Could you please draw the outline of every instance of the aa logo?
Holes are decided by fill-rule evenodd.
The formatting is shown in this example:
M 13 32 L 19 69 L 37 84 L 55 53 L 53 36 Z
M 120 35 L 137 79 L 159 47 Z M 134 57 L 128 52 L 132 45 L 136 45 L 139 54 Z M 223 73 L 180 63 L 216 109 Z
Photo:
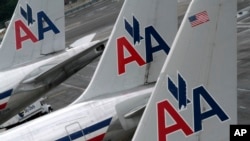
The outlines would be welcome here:
M 153 55 L 154 53 L 159 51 L 163 51 L 167 54 L 168 54 L 170 49 L 168 44 L 166 42 L 153 26 L 148 26 L 144 28 L 143 28 L 145 35 L 141 35 L 140 28 L 141 30 L 140 23 L 135 17 L 133 17 L 133 21 L 131 25 L 126 19 L 124 19 L 125 31 L 132 37 L 133 41 L 134 42 L 130 43 L 128 38 L 124 36 L 117 39 L 117 46 L 118 66 L 118 74 L 120 75 L 126 72 L 126 65 L 130 64 L 130 63 L 134 62 L 138 64 L 138 66 L 142 66 L 153 61 Z M 135 46 L 141 43 L 143 40 L 145 43 L 146 59 L 143 58 L 140 53 L 136 50 Z M 157 45 L 153 45 L 152 40 L 155 40 L 157 43 Z M 126 51 L 130 55 L 126 56 L 124 55 Z
M 171 78 L 168 75 L 167 82 L 167 88 L 169 92 L 174 98 L 178 104 L 178 109 L 175 108 L 169 100 L 162 101 L 157 104 L 158 124 L 158 141 L 166 141 L 168 135 L 178 131 L 181 131 L 187 136 L 191 135 L 204 129 L 202 124 L 204 120 L 210 120 L 208 119 L 215 116 L 222 122 L 228 120 L 229 118 L 228 116 L 207 90 L 204 86 L 198 86 L 192 89 L 192 100 L 187 98 L 188 87 L 187 89 L 188 83 L 180 73 L 177 78 L 178 82 L 173 82 Z M 183 117 L 180 112 L 187 109 L 189 104 L 192 104 L 193 116 L 193 126 L 189 125 Z M 168 121 L 170 121 L 166 115 L 169 115 L 175 123 L 170 125 Z M 210 107 L 204 111 L 202 102 L 204 102 Z
M 45 33 L 50 31 L 55 34 L 56 34 L 60 33 L 59 29 L 56 26 L 46 14 L 44 11 L 40 11 L 36 13 L 37 17 L 37 19 L 34 19 L 33 16 L 33 11 L 31 7 L 27 4 L 27 8 L 25 11 L 20 5 L 20 13 L 23 18 L 26 22 L 22 22 L 24 21 L 20 19 L 16 21 L 15 20 L 14 26 L 15 24 L 15 31 L 16 45 L 16 49 L 18 50 L 22 48 L 22 43 L 26 41 L 30 41 L 34 43 L 44 39 Z M 33 24 L 37 24 L 38 29 L 37 30 L 38 35 L 36 35 L 31 31 L 29 27 L 33 25 Z

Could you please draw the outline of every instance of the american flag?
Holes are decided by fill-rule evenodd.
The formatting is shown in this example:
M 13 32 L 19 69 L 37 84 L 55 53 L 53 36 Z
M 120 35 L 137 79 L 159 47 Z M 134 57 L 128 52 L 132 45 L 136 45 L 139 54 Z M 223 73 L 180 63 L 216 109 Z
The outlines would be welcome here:
M 205 23 L 209 21 L 209 17 L 208 16 L 207 11 L 202 11 L 204 12 L 201 12 L 189 17 L 189 21 L 190 21 L 192 27 L 194 27 L 201 24 Z

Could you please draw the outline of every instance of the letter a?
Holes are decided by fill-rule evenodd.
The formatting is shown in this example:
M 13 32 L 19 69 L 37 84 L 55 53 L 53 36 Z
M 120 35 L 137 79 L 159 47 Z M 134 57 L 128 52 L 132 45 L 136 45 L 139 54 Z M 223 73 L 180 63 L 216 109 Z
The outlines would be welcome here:
M 161 50 L 162 50 L 167 54 L 169 53 L 170 49 L 170 48 L 166 42 L 164 40 L 158 33 L 154 28 L 153 26 L 148 26 L 150 27 L 145 28 L 146 48 L 146 59 L 147 63 L 152 62 L 153 60 L 153 53 L 157 52 Z M 151 39 L 151 35 L 155 40 L 156 42 L 157 40 L 158 46 L 153 47 Z
M 203 86 L 201 86 L 193 90 L 193 94 L 194 100 L 193 99 L 194 114 L 195 132 L 202 130 L 202 120 L 204 120 L 213 116 L 217 116 L 221 121 L 225 121 L 225 120 L 229 119 L 229 118 L 223 110 L 210 95 Z M 201 112 L 201 103 L 200 96 L 202 96 L 204 100 L 208 103 L 211 108 L 211 109 L 202 113 Z
M 171 133 L 175 132 L 179 130 L 182 130 L 185 134 L 187 136 L 193 133 L 192 129 L 191 129 L 183 119 L 173 107 L 169 102 L 170 101 L 166 100 L 157 104 L 158 120 L 158 141 L 167 141 L 166 136 Z M 169 113 L 169 114 L 173 119 L 176 123 L 176 124 L 166 127 L 167 123 L 167 119 L 165 117 L 165 111 Z
M 239 129 L 236 129 L 235 134 L 234 132 L 234 136 L 241 136 Z
M 125 73 L 125 65 L 134 61 L 136 61 L 136 63 L 140 66 L 144 65 L 145 63 L 145 62 L 142 58 L 129 42 L 127 40 L 125 37 L 120 37 L 122 38 L 117 39 L 117 44 L 118 60 L 118 73 L 119 75 L 123 73 Z M 125 59 L 124 52 L 124 46 L 130 54 L 132 56 L 130 56 L 126 58 Z
M 16 40 L 16 48 L 17 50 L 22 48 L 22 42 L 29 39 L 33 42 L 37 42 L 38 40 L 35 36 L 24 24 L 21 20 L 19 20 L 15 22 Z M 21 28 L 24 33 L 25 31 L 25 36 L 22 36 L 21 38 Z
M 44 38 L 44 33 L 49 31 L 51 30 L 55 33 L 53 34 L 57 34 L 61 32 L 59 30 L 49 18 L 42 10 L 41 13 L 40 11 L 37 15 L 38 19 L 38 26 L 39 36 L 39 40 L 43 40 Z M 48 26 L 47 27 L 43 27 L 43 22 L 46 22 Z

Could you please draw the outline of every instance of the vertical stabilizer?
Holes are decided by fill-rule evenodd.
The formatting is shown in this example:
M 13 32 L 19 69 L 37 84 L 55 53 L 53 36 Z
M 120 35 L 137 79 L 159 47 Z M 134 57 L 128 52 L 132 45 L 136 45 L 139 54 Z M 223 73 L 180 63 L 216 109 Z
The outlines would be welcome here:
M 169 51 L 177 31 L 177 0 L 171 0 L 125 0 L 125 1 L 112 32 L 109 40 L 92 80 L 84 94 L 75 102 L 79 102 L 83 99 L 88 99 L 102 95 L 133 88 L 148 83 L 155 82 L 159 74 L 165 59 Z
M 29 61 L 31 61 L 45 55 L 59 51 L 65 49 L 64 11 L 64 5 L 63 0 L 19 0 L 5 35 L 2 42 L 0 50 L 0 70 L 10 67 L 23 64 Z
M 193 0 L 190 5 L 185 16 L 179 31 L 176 37 L 169 55 L 164 65 L 158 81 L 134 136 L 132 141 L 213 141 L 229 141 L 229 125 L 237 123 L 237 93 L 236 89 L 237 85 L 236 40 L 236 0 Z

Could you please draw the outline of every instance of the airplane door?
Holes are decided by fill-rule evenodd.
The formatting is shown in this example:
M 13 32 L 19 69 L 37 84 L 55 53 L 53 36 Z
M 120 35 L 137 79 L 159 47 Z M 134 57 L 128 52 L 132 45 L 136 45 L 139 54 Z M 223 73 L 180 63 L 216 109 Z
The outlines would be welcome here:
M 74 122 L 76 123 L 73 123 L 65 127 L 67 133 L 70 141 L 86 141 L 85 136 L 84 138 L 84 134 L 80 125 L 78 122 Z

